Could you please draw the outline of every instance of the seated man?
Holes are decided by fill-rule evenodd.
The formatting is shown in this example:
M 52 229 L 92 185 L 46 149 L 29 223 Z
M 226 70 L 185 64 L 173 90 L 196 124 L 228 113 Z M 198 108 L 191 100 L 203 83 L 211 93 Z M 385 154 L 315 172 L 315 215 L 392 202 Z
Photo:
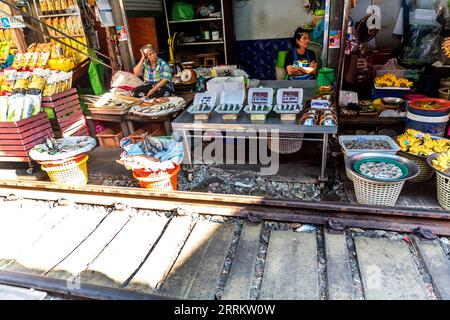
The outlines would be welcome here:
M 133 92 L 134 97 L 145 97 L 153 98 L 166 97 L 171 95 L 174 93 L 174 89 L 172 81 L 172 75 L 170 67 L 163 59 L 159 58 L 155 50 L 151 44 L 147 44 L 141 50 L 142 55 L 140 60 L 133 70 L 135 75 L 139 77 L 142 77 L 145 83 L 141 86 L 136 88 Z
M 315 79 L 317 73 L 317 69 L 316 56 L 314 51 L 307 49 L 310 43 L 310 36 L 308 32 L 301 28 L 298 28 L 295 32 L 293 39 L 295 46 L 295 48 L 287 54 L 285 62 L 285 67 L 288 75 L 288 79 L 293 80 L 310 80 Z

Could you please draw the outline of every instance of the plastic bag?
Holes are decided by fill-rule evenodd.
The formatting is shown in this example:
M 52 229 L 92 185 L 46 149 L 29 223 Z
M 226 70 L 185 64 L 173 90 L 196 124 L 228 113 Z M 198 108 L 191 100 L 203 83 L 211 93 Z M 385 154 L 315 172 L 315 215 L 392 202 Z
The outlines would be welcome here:
M 412 20 L 410 22 L 409 42 L 403 47 L 403 54 L 401 58 L 402 63 L 410 65 L 418 65 L 431 64 L 439 59 L 438 55 L 440 51 L 440 35 L 442 27 L 439 23 L 426 21 Z
M 5 96 L 0 96 L 0 122 L 4 122 L 7 120 L 8 110 L 8 106 L 9 98 Z
M 24 101 L 25 97 L 23 94 L 16 94 L 9 97 L 9 105 L 8 112 L 7 121 L 11 122 L 15 122 L 21 120 L 24 105 Z
M 192 4 L 187 3 L 183 2 L 177 2 L 173 4 L 172 9 L 172 20 L 176 21 L 185 20 L 190 20 L 194 18 L 194 12 Z

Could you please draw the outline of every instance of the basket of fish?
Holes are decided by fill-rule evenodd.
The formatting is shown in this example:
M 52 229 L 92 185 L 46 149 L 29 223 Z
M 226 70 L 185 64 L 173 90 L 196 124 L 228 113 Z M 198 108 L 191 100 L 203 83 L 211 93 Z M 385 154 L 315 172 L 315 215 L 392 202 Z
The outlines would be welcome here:
M 339 137 L 339 142 L 341 146 L 343 154 L 345 159 L 355 154 L 367 152 L 379 153 L 396 154 L 400 149 L 393 139 L 391 137 L 382 135 L 343 135 Z M 347 177 L 352 181 L 353 177 L 347 168 Z
M 294 121 L 297 119 L 297 115 L 303 110 L 303 106 L 299 104 L 279 104 L 274 107 L 274 111 L 279 114 L 280 114 L 280 117 L 281 121 Z
M 166 116 L 176 112 L 182 109 L 187 105 L 184 99 L 180 97 L 164 97 L 162 98 L 158 98 L 147 100 L 142 101 L 137 105 L 133 106 L 130 110 L 129 113 L 137 115 L 143 117 L 149 117 L 153 118 L 157 117 Z
M 376 153 L 358 153 L 346 159 L 346 166 L 353 178 L 355 192 L 358 203 L 370 205 L 385 206 L 394 206 L 396 203 L 406 180 L 412 179 L 418 175 L 420 170 L 417 164 L 410 160 L 396 155 Z
M 259 104 L 261 105 L 254 104 L 252 105 L 247 105 L 244 109 L 245 112 L 250 115 L 251 121 L 265 121 L 267 116 L 270 112 L 272 109 L 272 105 L 267 105 Z
M 243 107 L 243 105 L 241 104 L 221 104 L 216 107 L 215 111 L 220 114 L 221 114 L 224 120 L 235 120 L 237 119 L 239 114 Z
M 193 115 L 195 120 L 198 121 L 205 121 L 209 119 L 212 109 L 213 111 L 213 106 L 206 104 L 200 104 L 198 105 L 192 105 L 188 110 L 189 113 Z

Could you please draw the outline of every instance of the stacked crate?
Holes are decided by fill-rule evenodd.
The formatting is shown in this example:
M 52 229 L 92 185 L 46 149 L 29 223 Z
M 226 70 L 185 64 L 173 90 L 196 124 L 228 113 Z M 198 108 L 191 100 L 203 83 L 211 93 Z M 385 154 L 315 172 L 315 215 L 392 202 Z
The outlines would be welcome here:
M 32 160 L 29 156 L 29 152 L 35 145 L 43 143 L 48 138 L 53 137 L 53 131 L 46 113 L 43 112 L 18 122 L 0 122 L 0 162 L 27 162 L 31 164 Z
M 60 138 L 72 136 L 82 136 L 89 135 L 89 133 L 80 103 L 78 94 L 75 88 L 69 90 L 49 97 L 43 97 L 42 106 L 49 116 L 56 138 Z

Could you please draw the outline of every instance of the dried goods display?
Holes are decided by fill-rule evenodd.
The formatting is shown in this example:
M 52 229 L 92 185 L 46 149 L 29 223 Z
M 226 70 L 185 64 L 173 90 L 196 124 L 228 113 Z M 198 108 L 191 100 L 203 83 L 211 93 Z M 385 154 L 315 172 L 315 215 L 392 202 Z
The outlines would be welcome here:
M 355 140 L 344 142 L 344 146 L 348 149 L 353 150 L 355 149 L 360 150 L 364 149 L 375 150 L 390 150 L 392 149 L 389 143 L 385 141 L 381 140 L 380 140 L 358 139 L 360 140 Z

